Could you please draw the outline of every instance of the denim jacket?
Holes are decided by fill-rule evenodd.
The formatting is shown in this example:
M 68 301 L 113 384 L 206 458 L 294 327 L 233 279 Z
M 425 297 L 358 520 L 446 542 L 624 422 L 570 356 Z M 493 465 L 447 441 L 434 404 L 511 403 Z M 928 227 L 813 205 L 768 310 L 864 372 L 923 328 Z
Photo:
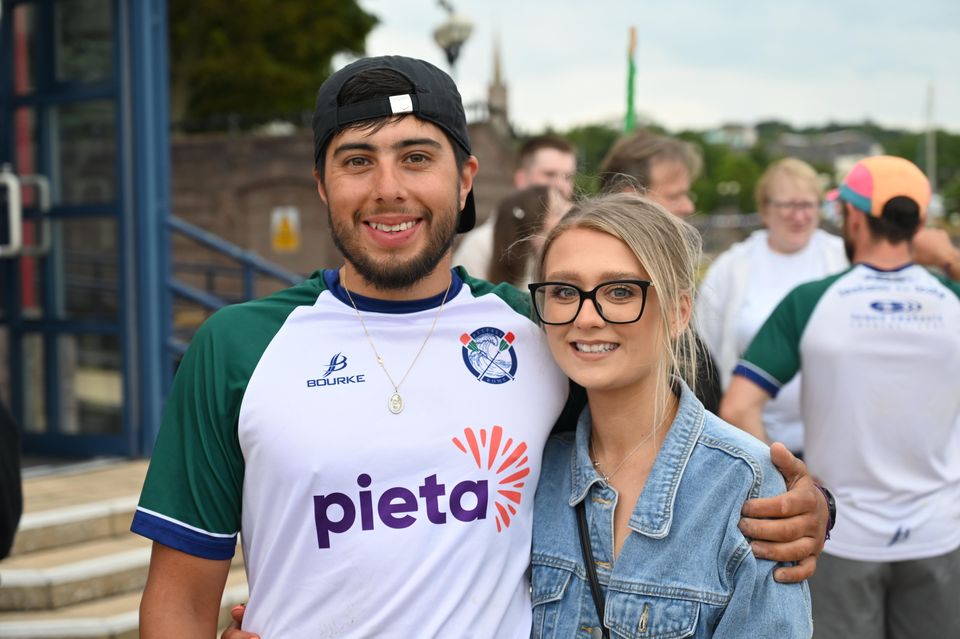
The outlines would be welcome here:
M 574 506 L 586 498 L 587 516 L 598 576 L 605 596 L 604 620 L 613 637 L 656 639 L 691 637 L 809 638 L 813 632 L 808 584 L 780 584 L 773 580 L 774 562 L 757 559 L 737 525 L 745 499 L 777 495 L 785 490 L 783 478 L 771 462 L 766 445 L 709 413 L 684 385 L 677 414 L 629 520 L 631 532 L 613 562 L 613 518 L 618 495 L 594 470 L 588 451 L 591 422 L 588 406 L 581 415 L 576 430 L 549 438 L 535 500 L 532 557 L 533 638 L 591 637 L 599 624 L 583 564 Z

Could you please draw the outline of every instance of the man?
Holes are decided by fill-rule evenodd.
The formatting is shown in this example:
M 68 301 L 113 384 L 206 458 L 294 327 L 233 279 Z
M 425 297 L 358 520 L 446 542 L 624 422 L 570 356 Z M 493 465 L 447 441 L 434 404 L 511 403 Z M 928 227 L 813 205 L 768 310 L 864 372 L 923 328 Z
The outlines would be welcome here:
M 576 170 L 575 150 L 572 145 L 564 139 L 553 135 L 541 135 L 529 139 L 522 145 L 519 155 L 519 165 L 514 174 L 514 185 L 517 190 L 535 186 L 553 186 L 566 201 L 572 200 Z M 496 221 L 495 215 L 464 237 L 454 254 L 453 262 L 464 267 L 471 275 L 487 279 L 493 254 L 494 236 Z
M 179 368 L 132 529 L 156 541 L 141 606 L 141 638 L 213 636 L 221 595 L 238 533 L 241 529 L 250 598 L 243 625 L 264 637 L 472 636 L 527 637 L 530 630 L 529 560 L 532 501 L 544 442 L 566 399 L 567 383 L 554 366 L 539 328 L 529 319 L 528 298 L 508 286 L 494 287 L 451 268 L 451 242 L 474 225 L 473 179 L 479 166 L 471 154 L 460 94 L 448 75 L 424 61 L 392 56 L 359 60 L 332 75 L 319 89 L 314 119 L 315 175 L 319 195 L 328 208 L 332 234 L 345 259 L 341 269 L 318 272 L 302 284 L 269 297 L 219 311 L 199 331 Z M 799 461 L 778 459 L 793 490 L 772 500 L 755 500 L 745 507 L 744 534 L 787 544 L 755 544 L 755 553 L 781 561 L 802 559 L 801 565 L 782 569 L 785 580 L 799 580 L 812 573 L 826 510 Z M 777 521 L 761 519 L 784 511 L 793 516 Z M 252 637 L 234 627 L 226 636 Z
M 600 170 L 601 189 L 606 192 L 623 191 L 638 191 L 659 204 L 678 217 L 685 218 L 693 214 L 695 210 L 690 194 L 691 185 L 702 169 L 702 162 L 699 155 L 692 145 L 680 140 L 640 130 L 617 141 L 602 160 Z M 697 382 L 696 395 L 709 411 L 718 413 L 722 394 L 721 377 L 707 347 L 697 334 Z
M 638 190 L 677 216 L 683 218 L 693 214 L 695 209 L 690 193 L 691 185 L 702 169 L 702 160 L 692 145 L 684 141 L 641 130 L 617 141 L 601 162 L 600 171 L 601 189 L 607 191 Z
M 837 194 L 842 208 L 844 241 L 853 267 L 839 274 L 797 287 L 779 304 L 746 351 L 722 404 L 722 417 L 763 439 L 762 406 L 798 371 L 802 372 L 802 410 L 805 426 L 805 457 L 812 473 L 834 490 L 841 515 L 811 583 L 817 638 L 960 637 L 960 377 L 960 285 L 934 276 L 911 261 L 911 238 L 924 222 L 931 186 L 917 167 L 903 159 L 879 155 L 859 162 L 841 184 Z

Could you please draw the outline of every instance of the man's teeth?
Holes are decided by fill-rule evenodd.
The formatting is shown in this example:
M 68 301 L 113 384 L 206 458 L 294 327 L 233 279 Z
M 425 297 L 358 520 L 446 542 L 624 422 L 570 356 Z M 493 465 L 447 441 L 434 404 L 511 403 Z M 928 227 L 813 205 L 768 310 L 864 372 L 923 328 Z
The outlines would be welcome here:
M 611 343 L 595 344 L 591 344 L 575 343 L 576 349 L 580 352 L 592 353 L 609 352 L 615 350 L 619 345 Z
M 411 228 L 415 225 L 415 221 L 409 221 L 398 224 L 389 225 L 373 222 L 369 222 L 369 225 L 376 230 L 384 232 L 398 232 L 407 230 Z

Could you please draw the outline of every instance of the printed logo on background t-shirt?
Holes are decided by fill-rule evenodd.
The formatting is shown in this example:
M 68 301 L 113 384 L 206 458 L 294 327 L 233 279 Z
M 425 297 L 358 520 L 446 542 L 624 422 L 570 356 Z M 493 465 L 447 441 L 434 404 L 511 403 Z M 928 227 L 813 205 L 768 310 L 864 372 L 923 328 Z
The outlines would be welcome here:
M 514 345 L 516 337 L 513 332 L 506 332 L 494 327 L 482 327 L 470 333 L 463 333 L 460 338 L 463 359 L 467 369 L 477 380 L 492 384 L 502 384 L 515 379 L 518 361 Z
M 526 443 L 509 438 L 501 426 L 493 426 L 490 430 L 467 428 L 459 435 L 452 438 L 453 446 L 476 465 L 476 475 L 449 486 L 435 473 L 424 477 L 417 486 L 374 486 L 375 475 L 362 471 L 356 478 L 356 490 L 313 495 L 313 511 L 319 549 L 329 549 L 333 545 L 334 537 L 352 531 L 370 531 L 384 528 L 401 529 L 416 525 L 445 525 L 450 520 L 482 526 L 492 505 L 495 525 L 499 534 L 508 528 L 522 501 L 527 478 L 530 473 Z

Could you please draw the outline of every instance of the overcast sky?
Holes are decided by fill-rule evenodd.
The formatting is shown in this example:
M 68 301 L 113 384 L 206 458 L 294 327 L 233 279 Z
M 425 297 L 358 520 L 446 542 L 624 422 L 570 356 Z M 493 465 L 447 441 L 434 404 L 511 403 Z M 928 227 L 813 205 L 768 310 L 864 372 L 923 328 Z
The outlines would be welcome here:
M 729 122 L 752 123 L 773 117 L 800 126 L 871 119 L 878 124 L 920 130 L 926 123 L 928 86 L 935 87 L 934 121 L 939 127 L 960 133 L 960 1 L 954 0 L 675 0 L 449 0 L 475 24 L 458 62 L 455 75 L 466 103 L 483 99 L 491 76 L 494 40 L 500 38 L 511 118 L 524 132 L 538 132 L 548 125 L 562 129 L 578 124 L 622 120 L 625 107 L 627 28 L 634 24 L 638 31 L 636 108 L 641 114 L 670 129 L 710 127 Z M 362 6 L 381 20 L 366 42 L 368 55 L 401 54 L 424 58 L 446 69 L 446 60 L 433 39 L 433 29 L 447 17 L 435 0 L 359 0 Z

